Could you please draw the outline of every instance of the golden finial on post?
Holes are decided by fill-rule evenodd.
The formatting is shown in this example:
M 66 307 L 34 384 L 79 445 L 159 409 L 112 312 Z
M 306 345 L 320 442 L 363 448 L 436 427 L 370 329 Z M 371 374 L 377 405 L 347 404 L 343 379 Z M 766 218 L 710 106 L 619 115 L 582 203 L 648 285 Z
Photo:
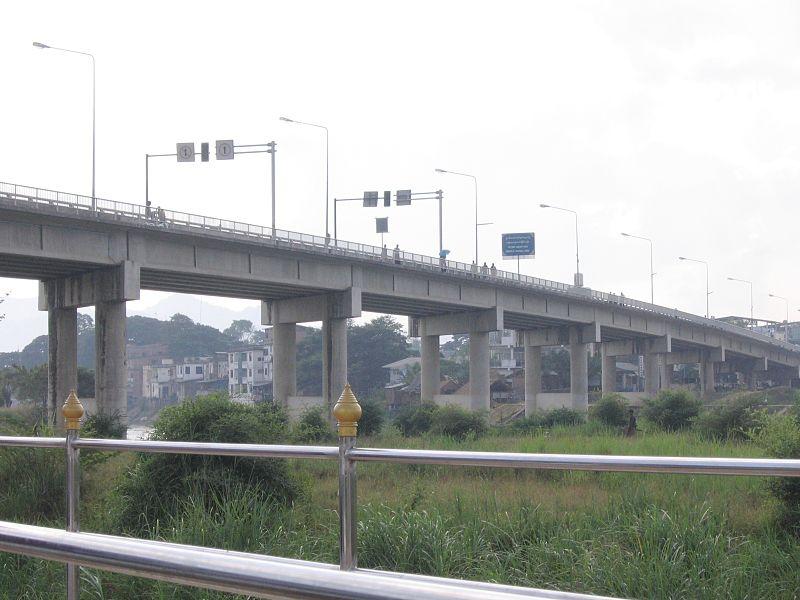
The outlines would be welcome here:
M 359 404 L 348 383 L 347 383 L 333 409 L 333 414 L 337 421 L 338 436 L 343 437 L 356 437 L 358 422 L 362 414 L 362 409 Z
M 76 430 L 80 429 L 80 420 L 84 414 L 84 409 L 78 398 L 75 390 L 72 390 L 66 400 L 62 407 L 62 414 L 65 420 L 65 428 L 68 430 Z

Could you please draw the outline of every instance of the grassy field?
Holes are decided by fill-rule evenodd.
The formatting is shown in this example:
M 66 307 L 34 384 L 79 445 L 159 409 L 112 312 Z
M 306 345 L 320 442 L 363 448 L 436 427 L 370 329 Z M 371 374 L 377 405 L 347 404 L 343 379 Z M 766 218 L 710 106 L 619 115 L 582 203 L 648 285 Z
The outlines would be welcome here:
M 775 507 L 761 478 L 485 469 L 367 463 L 359 465 L 359 558 L 360 566 L 636 598 L 796 598 L 800 589 L 800 542 L 772 527 Z M 303 482 L 304 495 L 290 507 L 266 504 L 246 490 L 237 490 L 211 508 L 187 500 L 182 510 L 168 522 L 151 525 L 152 538 L 329 562 L 338 560 L 336 463 L 323 461 L 291 461 L 292 470 Z M 761 456 L 759 449 L 748 443 L 709 442 L 692 434 L 647 434 L 631 439 L 578 426 L 530 435 L 495 435 L 459 442 L 439 437 L 404 438 L 393 432 L 361 441 L 362 446 L 490 450 L 533 452 L 692 456 Z M 0 553 L 0 598 L 58 598 L 63 589 L 63 566 Z M 84 598 L 224 598 L 228 596 L 93 571 L 84 571 Z M 91 468 L 84 486 L 83 530 L 116 534 L 108 508 L 113 484 L 134 457 L 118 454 Z M 0 517 L 9 518 L 14 495 L 0 489 Z

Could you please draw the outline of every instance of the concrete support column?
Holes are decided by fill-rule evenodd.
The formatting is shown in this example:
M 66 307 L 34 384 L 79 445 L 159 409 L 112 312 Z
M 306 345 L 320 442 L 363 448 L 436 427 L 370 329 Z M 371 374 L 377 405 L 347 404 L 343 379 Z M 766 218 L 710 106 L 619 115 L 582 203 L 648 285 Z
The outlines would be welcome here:
M 701 389 L 701 395 L 704 397 L 708 397 L 715 392 L 715 362 L 706 359 L 700 362 L 699 365 Z
M 77 308 L 58 308 L 48 310 L 48 369 L 47 410 L 47 422 L 63 430 L 63 417 L 60 409 L 70 392 L 77 389 Z
M 490 396 L 489 332 L 470 332 L 469 337 L 469 368 L 471 407 L 472 411 L 489 411 L 491 407 Z
M 122 301 L 111 301 L 109 302 L 98 302 L 95 307 L 95 396 L 98 412 L 109 414 L 117 413 L 124 424 L 127 424 L 127 376 L 126 353 L 126 303 Z
M 527 417 L 536 412 L 538 408 L 538 395 L 541 391 L 541 347 L 537 346 L 525 346 L 524 351 L 524 358 L 525 362 L 524 369 L 525 416 Z
M 347 364 L 347 318 L 328 318 L 323 321 L 323 397 L 326 402 L 329 418 L 332 418 L 332 410 L 334 405 L 348 381 Z
M 660 384 L 660 389 L 670 389 L 671 385 L 672 365 L 667 364 L 666 357 L 662 354 L 658 354 L 658 368 Z
M 660 388 L 659 355 L 655 353 L 646 353 L 643 358 L 644 358 L 645 389 L 645 393 L 650 396 L 655 396 L 658 392 Z
M 587 344 L 581 342 L 580 330 L 576 327 L 572 327 L 569 332 L 570 350 L 570 384 L 572 400 L 572 408 L 577 411 L 588 412 L 588 359 Z
M 424 335 L 420 337 L 421 363 L 421 371 L 420 375 L 421 393 L 421 398 L 422 402 L 433 402 L 435 395 L 439 394 L 441 377 L 440 370 L 440 337 L 437 335 Z
M 617 391 L 616 382 L 616 356 L 609 355 L 605 343 L 601 347 L 601 385 L 602 395 L 614 393 Z
M 272 329 L 273 343 L 273 367 L 272 371 L 273 383 L 273 401 L 279 406 L 287 407 L 289 397 L 296 395 L 296 324 L 290 323 L 274 325 Z

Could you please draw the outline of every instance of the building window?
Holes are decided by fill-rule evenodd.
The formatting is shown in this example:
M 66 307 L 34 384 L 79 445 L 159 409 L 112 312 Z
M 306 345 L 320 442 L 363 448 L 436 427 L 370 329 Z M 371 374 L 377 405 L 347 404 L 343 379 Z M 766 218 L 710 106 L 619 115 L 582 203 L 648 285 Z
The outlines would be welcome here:
M 248 372 L 248 377 L 252 377 L 252 369 L 249 369 Z
M 185 366 L 184 369 L 184 373 L 188 375 L 189 374 L 191 373 L 191 367 L 189 366 Z
M 195 370 L 196 374 L 203 374 L 203 367 L 201 366 L 196 366 Z

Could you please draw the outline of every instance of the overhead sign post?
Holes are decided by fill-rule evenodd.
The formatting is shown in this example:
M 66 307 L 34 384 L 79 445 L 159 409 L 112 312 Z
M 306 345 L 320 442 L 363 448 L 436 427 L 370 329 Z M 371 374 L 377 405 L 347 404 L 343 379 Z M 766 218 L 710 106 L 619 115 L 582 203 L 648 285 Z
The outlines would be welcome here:
M 532 231 L 522 233 L 506 233 L 502 234 L 502 255 L 504 259 L 512 259 L 516 258 L 518 265 L 518 279 L 520 276 L 520 259 L 530 259 L 535 258 L 535 235 Z

